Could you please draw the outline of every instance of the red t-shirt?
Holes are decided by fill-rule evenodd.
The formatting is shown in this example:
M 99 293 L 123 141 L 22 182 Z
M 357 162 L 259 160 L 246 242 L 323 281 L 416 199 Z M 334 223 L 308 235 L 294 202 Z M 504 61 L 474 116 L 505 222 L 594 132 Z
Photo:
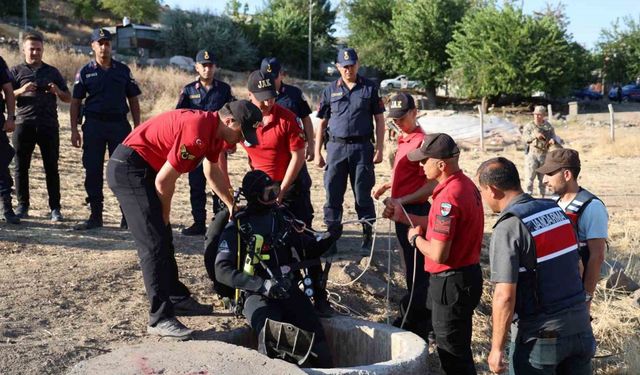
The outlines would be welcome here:
M 181 109 L 165 112 L 146 121 L 131 132 L 123 143 L 136 151 L 143 159 L 149 163 L 154 170 L 159 171 L 167 160 L 178 172 L 183 173 L 189 172 L 196 168 L 205 157 L 212 162 L 216 163 L 223 146 L 223 140 L 216 137 L 216 132 L 219 122 L 218 114 L 214 112 Z
M 415 192 L 426 184 L 426 178 L 422 167 L 419 162 L 412 162 L 408 160 L 407 155 L 409 152 L 419 148 L 424 138 L 424 132 L 417 126 L 413 133 L 406 135 L 402 135 L 398 137 L 398 145 L 394 161 L 391 189 L 391 198 L 398 198 Z M 428 196 L 423 199 L 413 203 L 423 203 L 428 201 Z
M 437 185 L 432 195 L 433 200 L 428 219 L 428 226 L 426 236 L 427 240 L 436 239 L 442 241 L 452 241 L 449 256 L 445 264 L 438 264 L 425 257 L 425 271 L 432 273 L 437 273 L 479 263 L 484 226 L 484 216 L 480 193 L 474 183 L 460 170 L 452 175 L 444 181 Z
M 252 168 L 263 171 L 275 181 L 281 182 L 284 177 L 291 158 L 291 152 L 305 148 L 305 138 L 304 131 L 298 123 L 294 113 L 276 104 L 273 107 L 270 115 L 263 118 L 263 122 L 256 130 L 257 137 L 259 144 L 248 146 L 243 142 L 243 145 L 248 154 Z

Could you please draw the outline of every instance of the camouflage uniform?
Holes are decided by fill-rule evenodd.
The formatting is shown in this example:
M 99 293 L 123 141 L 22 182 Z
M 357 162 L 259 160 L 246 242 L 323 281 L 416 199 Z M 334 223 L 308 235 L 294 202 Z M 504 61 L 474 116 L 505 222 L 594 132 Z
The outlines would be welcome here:
M 544 197 L 546 188 L 543 183 L 543 175 L 534 171 L 544 164 L 547 153 L 549 150 L 549 140 L 554 139 L 557 143 L 557 138 L 553 127 L 546 119 L 543 124 L 539 126 L 532 122 L 528 123 L 524 128 L 522 138 L 525 143 L 525 172 L 526 192 L 532 195 L 534 181 L 537 175 L 540 195 Z M 541 140 L 537 138 L 539 132 L 544 135 L 545 140 Z

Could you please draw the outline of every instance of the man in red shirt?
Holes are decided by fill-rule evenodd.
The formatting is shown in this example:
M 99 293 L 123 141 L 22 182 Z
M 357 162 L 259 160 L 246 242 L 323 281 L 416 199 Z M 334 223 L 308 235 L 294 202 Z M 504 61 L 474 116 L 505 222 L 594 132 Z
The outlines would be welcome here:
M 483 208 L 479 192 L 472 180 L 465 176 L 458 164 L 459 150 L 455 142 L 449 135 L 441 133 L 427 135 L 419 149 L 409 152 L 407 158 L 411 161 L 421 161 L 427 180 L 436 180 L 438 184 L 432 194 L 432 204 L 428 217 L 411 215 L 411 220 L 415 227 L 410 229 L 408 235 L 409 242 L 425 256 L 425 270 L 431 274 L 428 295 L 428 304 L 432 312 L 432 321 L 441 364 L 446 374 L 476 374 L 471 348 L 472 321 L 473 311 L 479 302 L 482 291 L 482 275 L 479 262 L 484 226 Z M 384 215 L 398 221 L 409 223 L 398 204 L 392 204 L 385 209 Z
M 196 110 L 173 110 L 150 119 L 138 127 L 117 147 L 108 163 L 107 174 L 109 186 L 117 197 L 137 246 L 147 295 L 150 302 L 148 333 L 182 339 L 188 338 L 192 332 L 174 317 L 178 315 L 203 315 L 211 312 L 211 306 L 201 305 L 192 298 L 187 287 L 179 281 L 170 225 L 171 202 L 178 177 L 195 169 L 202 160 L 205 175 L 211 187 L 229 208 L 233 205 L 228 178 L 220 168 L 218 160 L 224 142 L 235 144 L 243 139 L 256 144 L 255 130 L 262 119 L 259 109 L 246 100 L 227 103 L 217 112 L 208 112 Z
M 408 94 L 400 93 L 391 97 L 389 104 L 388 118 L 392 119 L 403 133 L 397 137 L 398 144 L 394 159 L 392 180 L 375 189 L 373 194 L 375 199 L 379 199 L 387 190 L 391 189 L 391 196 L 385 199 L 385 205 L 401 204 L 407 213 L 422 216 L 428 215 L 430 206 L 428 199 L 436 185 L 435 181 L 427 182 L 422 166 L 417 162 L 408 161 L 407 154 L 411 151 L 419 148 L 425 136 L 416 122 L 417 111 L 413 97 Z M 399 221 L 395 225 L 397 238 L 400 244 L 405 265 L 405 279 L 408 293 L 402 298 L 400 305 L 401 316 L 392 324 L 411 331 L 427 340 L 428 332 L 432 330 L 431 325 L 430 311 L 426 308 L 427 291 L 429 283 L 429 274 L 424 269 L 425 258 L 423 254 L 415 250 L 408 241 L 407 236 L 410 226 Z
M 310 186 L 304 184 L 297 177 L 305 161 L 305 135 L 304 130 L 298 123 L 295 114 L 276 103 L 277 94 L 272 75 L 264 73 L 258 70 L 251 73 L 248 80 L 249 97 L 252 103 L 261 109 L 263 117 L 262 123 L 256 130 L 258 144 L 243 145 L 249 156 L 250 162 L 253 169 L 263 171 L 276 182 L 280 183 L 281 191 L 278 197 L 278 202 L 286 206 L 293 216 L 301 220 L 310 228 L 313 218 L 313 208 L 310 198 Z M 320 316 L 330 316 L 333 312 L 329 304 L 321 266 L 312 266 L 309 271 L 311 278 L 314 283 L 314 304 Z

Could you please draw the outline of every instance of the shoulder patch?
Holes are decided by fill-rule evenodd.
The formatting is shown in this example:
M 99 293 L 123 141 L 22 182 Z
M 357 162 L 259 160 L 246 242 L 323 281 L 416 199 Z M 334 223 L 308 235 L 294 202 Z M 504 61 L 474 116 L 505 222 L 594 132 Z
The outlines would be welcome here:
M 434 230 L 435 232 L 447 235 L 451 234 L 450 233 L 451 225 L 451 221 L 452 221 L 451 217 L 445 216 L 436 215 L 436 219 L 434 225 Z
M 180 147 L 180 155 L 183 160 L 193 160 L 195 159 L 195 155 L 191 154 L 187 149 L 185 144 L 182 144 Z
M 447 216 L 450 214 L 452 207 L 452 205 L 451 204 L 447 202 L 443 202 L 440 206 L 440 211 L 441 215 L 446 217 Z

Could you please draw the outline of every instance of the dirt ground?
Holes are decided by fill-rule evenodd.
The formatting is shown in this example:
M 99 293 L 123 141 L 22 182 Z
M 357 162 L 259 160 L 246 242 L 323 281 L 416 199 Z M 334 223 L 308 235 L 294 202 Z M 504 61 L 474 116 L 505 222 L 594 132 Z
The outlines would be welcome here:
M 0 223 L 0 374 L 62 374 L 76 363 L 123 346 L 157 340 L 146 336 L 147 302 L 133 241 L 129 233 L 118 228 L 120 212 L 112 194 L 105 185 L 105 227 L 84 232 L 72 231 L 73 223 L 86 219 L 89 212 L 84 203 L 84 174 L 81 163 L 81 150 L 70 147 L 67 108 L 61 110 L 61 142 L 60 171 L 62 182 L 62 210 L 66 220 L 61 223 L 50 223 L 41 159 L 37 150 L 31 169 L 31 216 L 17 226 Z M 584 125 L 593 120 L 607 121 L 607 114 L 581 116 L 575 124 L 557 126 L 557 131 L 569 144 L 582 152 L 583 166 L 581 184 L 600 196 L 608 206 L 610 217 L 611 255 L 629 264 L 639 242 L 634 229 L 640 217 L 640 207 L 633 202 L 640 196 L 639 154 L 622 156 L 610 145 L 605 145 L 608 128 Z M 361 280 L 350 286 L 328 285 L 334 297 L 343 307 L 341 311 L 370 320 L 382 322 L 395 317 L 404 285 L 396 241 L 388 221 L 378 220 L 377 239 L 370 269 Z M 203 238 L 185 237 L 178 230 L 191 223 L 187 178 L 183 176 L 179 181 L 173 206 L 172 220 L 180 277 L 200 301 L 217 304 L 215 316 L 184 318 L 186 325 L 199 330 L 195 339 L 207 339 L 222 331 L 244 325 L 244 321 L 227 315 L 213 295 L 203 264 Z M 359 226 L 346 227 L 346 237 L 340 241 L 339 261 L 335 263 L 329 278 L 335 283 L 345 283 L 362 270 L 368 259 L 357 256 Z M 475 315 L 474 352 L 480 373 L 488 372 L 486 361 L 489 346 L 490 286 L 486 281 L 483 302 Z M 511 158 L 522 171 L 523 154 L 514 148 L 498 153 L 483 153 L 476 150 L 465 150 L 460 158 L 466 174 L 472 175 L 481 161 L 499 154 Z M 640 140 L 640 112 L 626 112 L 617 117 L 620 124 L 632 124 L 617 130 L 617 139 L 623 142 L 633 139 L 636 146 Z M 322 229 L 322 206 L 324 199 L 321 170 L 309 166 L 314 182 L 312 196 L 316 213 L 315 226 Z M 231 176 L 236 185 L 247 170 L 244 151 L 240 151 L 229 159 Z M 625 373 L 623 360 L 612 358 L 613 363 L 595 360 L 599 373 Z M 344 219 L 356 219 L 352 195 L 347 192 Z M 387 262 L 391 247 L 391 274 L 390 307 L 386 307 Z M 388 178 L 390 169 L 387 162 L 376 167 L 378 183 Z M 495 216 L 486 211 L 485 247 L 488 241 Z M 485 276 L 488 276 L 486 247 L 483 251 Z M 431 368 L 437 368 L 437 356 L 430 355 Z M 637 278 L 639 274 L 637 264 L 629 271 Z

